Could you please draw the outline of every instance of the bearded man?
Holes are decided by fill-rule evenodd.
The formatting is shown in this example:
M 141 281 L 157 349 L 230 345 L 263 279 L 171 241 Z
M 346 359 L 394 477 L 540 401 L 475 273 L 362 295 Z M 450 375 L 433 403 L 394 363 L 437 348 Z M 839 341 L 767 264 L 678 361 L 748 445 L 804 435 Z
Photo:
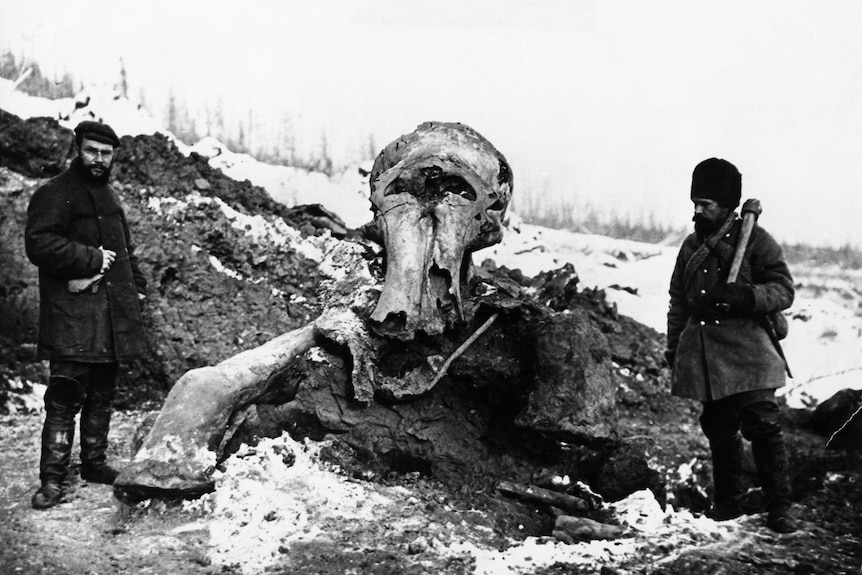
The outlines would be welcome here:
M 39 357 L 50 361 L 50 379 L 44 398 L 46 414 L 42 435 L 40 469 L 41 486 L 32 497 L 32 507 L 42 509 L 52 507 L 61 501 L 70 465 L 76 415 L 80 412 L 81 478 L 90 482 L 111 484 L 119 473 L 107 464 L 108 435 L 113 401 L 117 387 L 119 361 L 138 357 L 146 351 L 141 314 L 141 300 L 145 297 L 147 283 L 138 266 L 126 218 L 117 194 L 108 183 L 115 151 L 121 142 L 110 125 L 85 120 L 74 129 L 78 154 L 68 169 L 36 190 L 29 204 L 25 237 L 26 255 L 39 269 L 40 298 Z
M 767 526 L 780 534 L 797 530 L 790 513 L 791 497 L 788 464 L 774 390 L 785 385 L 785 362 L 765 323 L 766 315 L 789 308 L 794 298 L 793 282 L 780 245 L 761 227 L 754 226 L 736 282 L 726 283 L 743 222 L 734 210 L 741 199 L 741 174 L 732 163 L 711 157 L 694 167 L 690 196 L 694 206 L 694 232 L 683 241 L 670 282 L 666 357 L 673 369 L 672 394 L 701 401 L 704 407 L 699 421 L 710 445 L 713 468 L 714 496 L 710 516 L 719 521 L 741 516 L 743 446 L 739 433 L 750 441 L 762 488 L 767 500 Z

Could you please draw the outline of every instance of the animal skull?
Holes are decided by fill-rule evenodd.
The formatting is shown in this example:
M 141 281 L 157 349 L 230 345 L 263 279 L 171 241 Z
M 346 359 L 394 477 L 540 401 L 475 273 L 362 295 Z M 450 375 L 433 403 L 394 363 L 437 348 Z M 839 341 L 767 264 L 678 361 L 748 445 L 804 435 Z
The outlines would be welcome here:
M 513 190 L 512 173 L 504 156 L 486 139 L 470 127 L 457 123 L 425 122 L 412 133 L 402 136 L 384 148 L 375 161 L 370 180 L 373 221 L 364 228 L 366 236 L 384 247 L 386 268 L 384 288 L 370 318 L 372 328 L 382 336 L 410 340 L 420 331 L 430 335 L 440 333 L 453 322 L 466 319 L 461 300 L 460 283 L 467 282 L 472 252 L 497 243 L 502 239 L 502 222 Z

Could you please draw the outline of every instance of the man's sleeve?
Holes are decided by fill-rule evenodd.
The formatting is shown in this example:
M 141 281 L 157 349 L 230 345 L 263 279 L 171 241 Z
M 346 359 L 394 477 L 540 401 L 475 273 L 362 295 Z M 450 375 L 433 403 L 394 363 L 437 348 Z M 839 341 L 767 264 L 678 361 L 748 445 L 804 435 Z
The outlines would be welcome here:
M 795 291 L 792 277 L 784 257 L 783 249 L 768 232 L 758 227 L 757 232 L 752 238 L 751 261 L 750 261 L 755 302 L 754 313 L 760 315 L 788 309 L 794 301 Z
M 679 338 L 691 314 L 687 300 L 684 282 L 684 271 L 686 263 L 684 255 L 684 246 L 679 251 L 670 284 L 669 292 L 670 300 L 667 317 L 667 350 L 675 351 L 679 342 Z
M 27 222 L 25 230 L 25 245 L 26 253 L 31 262 L 43 270 L 58 277 L 70 279 L 89 277 L 98 273 L 101 267 L 102 255 L 99 249 L 72 240 L 66 235 L 70 226 L 72 214 L 71 206 L 55 188 L 44 186 L 35 192 L 29 204 Z
M 147 289 L 148 283 L 145 276 L 140 269 L 138 259 L 135 253 L 135 247 L 132 241 L 129 227 L 124 210 L 122 213 L 122 220 L 127 250 L 130 264 L 137 291 L 143 295 L 147 295 Z

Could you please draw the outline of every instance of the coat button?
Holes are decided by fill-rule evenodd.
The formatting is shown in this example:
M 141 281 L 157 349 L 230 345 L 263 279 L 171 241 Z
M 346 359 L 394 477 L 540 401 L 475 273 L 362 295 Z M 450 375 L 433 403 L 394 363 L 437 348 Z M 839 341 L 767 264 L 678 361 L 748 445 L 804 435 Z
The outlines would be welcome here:
M 701 326 L 704 326 L 705 325 L 705 321 L 701 321 L 699 322 Z
M 706 290 L 705 289 L 701 289 L 700 292 L 701 294 L 705 294 L 706 292 Z

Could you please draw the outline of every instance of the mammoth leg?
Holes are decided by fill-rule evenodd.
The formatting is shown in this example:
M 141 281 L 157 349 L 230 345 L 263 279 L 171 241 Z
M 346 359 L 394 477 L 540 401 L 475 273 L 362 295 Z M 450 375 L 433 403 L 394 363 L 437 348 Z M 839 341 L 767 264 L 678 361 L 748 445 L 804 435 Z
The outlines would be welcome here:
M 146 439 L 129 466 L 123 469 L 114 483 L 115 495 L 122 500 L 138 500 L 156 496 L 198 496 L 213 489 L 211 474 L 217 462 L 217 450 L 232 414 L 264 393 L 269 376 L 312 347 L 316 338 L 313 324 L 279 336 L 261 346 L 238 354 L 216 365 L 191 370 L 182 376 L 171 390 Z

